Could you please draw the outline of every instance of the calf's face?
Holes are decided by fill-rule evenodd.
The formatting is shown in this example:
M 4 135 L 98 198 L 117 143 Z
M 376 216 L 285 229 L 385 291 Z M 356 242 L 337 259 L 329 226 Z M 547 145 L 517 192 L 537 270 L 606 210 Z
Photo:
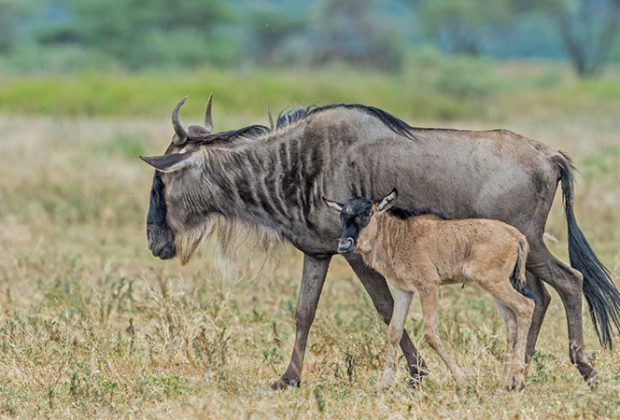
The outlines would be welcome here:
M 344 204 L 341 204 L 327 199 L 323 197 L 324 202 L 332 209 L 340 213 L 340 235 L 337 248 L 338 253 L 345 254 L 354 251 L 360 244 L 359 242 L 360 234 L 364 229 L 366 237 L 372 238 L 376 237 L 377 227 L 376 215 L 389 209 L 394 205 L 398 194 L 395 188 L 391 193 L 384 197 L 381 201 L 374 203 L 369 198 L 356 197 L 348 199 Z M 362 252 L 369 252 L 368 244 L 363 244 L 358 250 Z
M 369 199 L 356 197 L 348 200 L 343 204 L 332 202 L 326 199 L 325 201 L 332 209 L 339 211 L 341 223 L 340 226 L 340 237 L 338 241 L 338 252 L 342 254 L 348 253 L 352 251 L 356 248 L 360 232 L 368 225 L 372 214 L 372 203 Z

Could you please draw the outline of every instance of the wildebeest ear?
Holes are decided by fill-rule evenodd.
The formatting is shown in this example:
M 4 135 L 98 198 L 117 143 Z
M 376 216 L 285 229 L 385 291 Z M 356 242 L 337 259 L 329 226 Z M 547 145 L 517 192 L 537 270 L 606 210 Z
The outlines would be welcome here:
M 396 188 L 394 188 L 391 192 L 382 199 L 377 208 L 377 210 L 381 212 L 382 211 L 388 210 L 394 206 L 398 197 L 398 192 Z
M 332 209 L 338 212 L 341 212 L 343 207 L 343 204 L 338 203 L 334 201 L 328 200 L 327 198 L 323 197 L 322 198 L 326 205 L 330 207 Z
M 193 153 L 180 153 L 176 154 L 167 154 L 159 156 L 152 156 L 150 157 L 140 156 L 141 159 L 159 171 L 166 173 L 177 171 L 194 165 L 196 159 L 193 155 Z

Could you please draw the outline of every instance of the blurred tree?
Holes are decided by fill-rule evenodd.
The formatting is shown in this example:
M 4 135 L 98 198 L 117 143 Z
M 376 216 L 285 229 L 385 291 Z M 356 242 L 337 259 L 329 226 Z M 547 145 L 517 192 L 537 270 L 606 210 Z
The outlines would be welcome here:
M 535 10 L 545 12 L 555 22 L 575 71 L 578 76 L 583 78 L 596 76 L 603 68 L 614 41 L 620 29 L 620 0 L 513 0 L 517 7 L 523 10 Z
M 307 21 L 304 17 L 292 15 L 291 13 L 280 9 L 260 9 L 251 11 L 249 18 L 249 26 L 251 33 L 251 54 L 259 64 L 280 64 L 284 57 L 282 50 L 294 35 L 304 33 L 307 28 Z
M 313 44 L 315 62 L 322 63 L 332 60 L 340 60 L 351 63 L 367 65 L 385 70 L 394 70 L 401 66 L 403 56 L 401 46 L 395 39 L 393 28 L 382 22 L 373 9 L 374 0 L 324 0 L 319 7 L 315 26 L 316 32 Z
M 30 4 L 23 0 L 0 0 L 0 53 L 8 51 L 15 43 L 17 36 L 18 24 L 23 17 L 27 15 L 30 10 Z
M 449 53 L 477 55 L 481 53 L 484 41 L 490 33 L 508 24 L 512 18 L 510 0 L 416 0 L 411 2 L 415 6 L 421 23 L 429 35 L 435 38 L 441 49 Z
M 193 65 L 207 60 L 210 52 L 216 50 L 215 42 L 222 41 L 215 36 L 217 28 L 234 20 L 234 15 L 225 0 L 185 0 L 174 3 L 164 0 L 125 0 L 121 1 L 99 0 L 48 0 L 54 7 L 65 7 L 71 17 L 41 32 L 40 38 L 43 43 L 75 43 L 107 53 L 134 68 L 138 68 L 171 60 L 179 60 L 178 65 Z

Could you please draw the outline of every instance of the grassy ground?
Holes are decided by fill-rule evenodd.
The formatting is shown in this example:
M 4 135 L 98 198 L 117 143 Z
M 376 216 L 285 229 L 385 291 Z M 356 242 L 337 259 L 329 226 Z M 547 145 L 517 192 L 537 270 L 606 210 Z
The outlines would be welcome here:
M 599 351 L 593 328 L 587 319 L 585 328 L 588 351 L 596 351 L 601 387 L 592 393 L 568 361 L 564 312 L 556 294 L 548 312 L 526 389 L 521 394 L 498 391 L 504 343 L 504 328 L 489 299 L 473 287 L 445 287 L 441 297 L 441 335 L 470 378 L 470 390 L 460 395 L 443 364 L 422 341 L 418 304 L 414 304 L 407 326 L 433 371 L 418 392 L 404 385 L 405 371 L 401 363 L 399 384 L 387 394 L 374 388 L 381 372 L 386 332 L 353 274 L 340 258 L 334 259 L 311 334 L 301 389 L 273 392 L 268 386 L 285 370 L 293 340 L 294 307 L 301 269 L 301 256 L 288 248 L 279 260 L 256 275 L 248 274 L 261 265 L 262 256 L 242 254 L 232 261 L 220 255 L 213 243 L 186 266 L 153 259 L 146 248 L 144 220 L 152 171 L 135 157 L 142 152 L 157 153 L 164 148 L 172 132 L 167 119 L 100 119 L 4 116 L 0 120 L 0 415 L 24 417 L 196 416 L 213 417 L 429 417 L 620 417 L 620 357 L 618 352 Z M 617 277 L 620 272 L 620 172 L 620 144 L 617 139 L 620 121 L 604 102 L 594 110 L 577 102 L 578 112 L 559 113 L 540 104 L 514 118 L 499 117 L 491 123 L 451 122 L 452 126 L 482 128 L 502 126 L 545 141 L 572 154 L 582 174 L 577 190 L 577 215 L 582 227 L 605 263 Z M 548 227 L 548 243 L 555 253 L 566 260 L 566 232 L 559 204 L 555 206 Z M 224 116 L 227 110 L 221 106 L 215 108 L 217 128 L 223 129 L 250 122 L 238 116 Z M 433 125 L 433 120 L 411 120 L 412 124 Z

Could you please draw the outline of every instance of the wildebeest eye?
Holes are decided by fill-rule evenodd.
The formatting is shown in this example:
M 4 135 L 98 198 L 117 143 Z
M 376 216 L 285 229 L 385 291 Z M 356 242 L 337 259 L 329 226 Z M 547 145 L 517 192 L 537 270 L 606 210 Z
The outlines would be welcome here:
M 364 215 L 359 215 L 361 216 L 357 216 L 355 219 L 356 224 L 360 225 L 364 225 L 367 224 L 368 220 L 368 216 Z

